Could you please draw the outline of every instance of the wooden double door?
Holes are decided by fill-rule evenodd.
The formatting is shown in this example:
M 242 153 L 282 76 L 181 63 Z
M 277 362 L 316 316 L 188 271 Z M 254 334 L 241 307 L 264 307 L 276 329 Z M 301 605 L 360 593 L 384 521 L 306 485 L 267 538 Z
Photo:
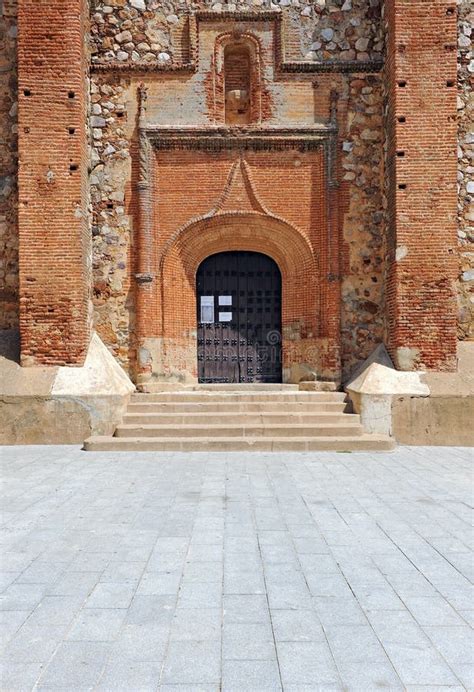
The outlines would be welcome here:
M 201 263 L 197 275 L 198 366 L 199 382 L 208 383 L 281 382 L 281 275 L 277 264 L 269 257 L 261 253 L 238 251 L 213 254 Z

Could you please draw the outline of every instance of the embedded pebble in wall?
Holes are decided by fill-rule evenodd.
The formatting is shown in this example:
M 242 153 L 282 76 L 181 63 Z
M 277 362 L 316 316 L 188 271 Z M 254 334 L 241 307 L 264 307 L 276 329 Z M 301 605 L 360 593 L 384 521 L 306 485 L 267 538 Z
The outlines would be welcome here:
M 334 30 L 330 28 L 326 28 L 321 31 L 321 36 L 326 42 L 331 41 L 334 35 Z
M 95 115 L 94 115 L 90 117 L 90 123 L 91 127 L 96 128 L 100 128 L 105 127 L 106 123 L 106 120 L 102 117 Z
M 356 50 L 361 51 L 366 51 L 369 44 L 369 39 L 365 37 L 361 37 L 363 38 L 360 38 L 356 41 L 355 46 Z
M 115 35 L 115 39 L 117 42 L 121 44 L 127 42 L 132 41 L 132 35 L 130 31 L 124 31 Z

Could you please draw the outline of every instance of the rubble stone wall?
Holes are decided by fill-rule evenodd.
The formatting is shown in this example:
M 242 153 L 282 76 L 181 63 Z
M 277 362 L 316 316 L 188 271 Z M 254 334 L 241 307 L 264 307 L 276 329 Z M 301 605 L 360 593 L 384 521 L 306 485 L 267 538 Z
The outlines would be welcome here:
M 460 261 L 458 287 L 458 339 L 474 339 L 474 98 L 472 87 L 474 76 L 473 36 L 474 18 L 474 10 L 470 0 L 461 0 L 458 5 L 458 110 L 458 244 Z
M 93 212 L 92 223 L 92 258 L 94 325 L 98 334 L 124 368 L 128 371 L 134 360 L 133 326 L 134 322 L 134 299 L 132 278 L 134 270 L 134 248 L 133 204 L 131 192 L 132 161 L 130 151 L 130 137 L 126 132 L 129 123 L 128 92 L 127 79 L 111 79 L 93 74 L 91 81 L 91 162 L 90 187 Z
M 255 12 L 270 10 L 282 11 L 285 25 L 285 53 L 288 60 L 358 60 L 381 59 L 384 45 L 380 16 L 382 0 L 290 0 L 250 0 L 234 3 L 201 0 L 192 3 L 192 10 L 237 11 L 251 10 Z M 92 62 L 155 62 L 176 64 L 189 57 L 184 45 L 188 37 L 186 33 L 186 20 L 189 15 L 191 3 L 181 0 L 96 0 L 92 2 L 92 19 L 91 32 L 93 51 Z
M 342 160 L 341 182 L 345 211 L 343 223 L 344 261 L 342 287 L 341 353 L 344 380 L 359 362 L 367 358 L 376 345 L 383 341 L 384 313 L 385 222 L 384 215 L 385 200 L 383 188 L 384 169 L 383 152 L 383 93 L 381 75 L 368 75 L 347 79 L 347 130 L 340 144 Z
M 18 110 L 16 52 L 17 38 L 17 0 L 5 0 L 0 5 L 0 329 L 12 329 L 18 327 L 18 237 L 17 214 L 17 115 Z

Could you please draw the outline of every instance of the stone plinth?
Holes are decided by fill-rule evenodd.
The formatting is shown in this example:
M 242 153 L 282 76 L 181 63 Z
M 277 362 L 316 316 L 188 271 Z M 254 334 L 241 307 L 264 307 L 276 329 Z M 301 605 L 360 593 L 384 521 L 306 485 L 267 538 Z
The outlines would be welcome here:
M 121 420 L 134 386 L 95 333 L 90 343 L 84 367 L 21 367 L 15 360 L 11 350 L 1 349 L 5 356 L 0 356 L 0 418 L 2 422 L 0 429 L 0 444 L 64 444 L 81 443 L 90 434 L 111 434 Z

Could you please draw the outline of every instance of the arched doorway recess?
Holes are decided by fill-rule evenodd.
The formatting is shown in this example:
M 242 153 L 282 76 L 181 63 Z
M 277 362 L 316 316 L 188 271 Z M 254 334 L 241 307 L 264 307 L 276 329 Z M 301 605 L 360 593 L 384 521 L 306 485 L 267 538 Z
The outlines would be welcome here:
M 197 349 L 199 381 L 205 383 L 281 382 L 282 372 L 281 285 L 281 273 L 275 261 L 267 255 L 258 252 L 228 251 L 214 254 L 206 258 L 199 266 L 196 277 L 197 319 L 198 329 Z
M 281 299 L 282 367 L 282 382 L 294 382 L 293 372 L 300 364 L 324 375 L 337 365 L 337 344 L 334 338 L 321 332 L 321 289 L 318 259 L 304 233 L 281 219 L 262 213 L 225 213 L 199 218 L 179 229 L 168 241 L 158 262 L 156 290 L 150 300 L 150 327 L 155 330 L 145 339 L 144 346 L 152 359 L 153 377 L 161 381 L 197 382 L 199 375 L 197 352 L 198 326 L 196 304 L 196 277 L 201 263 L 214 254 L 237 251 L 262 254 L 272 259 L 281 271 L 282 291 Z

